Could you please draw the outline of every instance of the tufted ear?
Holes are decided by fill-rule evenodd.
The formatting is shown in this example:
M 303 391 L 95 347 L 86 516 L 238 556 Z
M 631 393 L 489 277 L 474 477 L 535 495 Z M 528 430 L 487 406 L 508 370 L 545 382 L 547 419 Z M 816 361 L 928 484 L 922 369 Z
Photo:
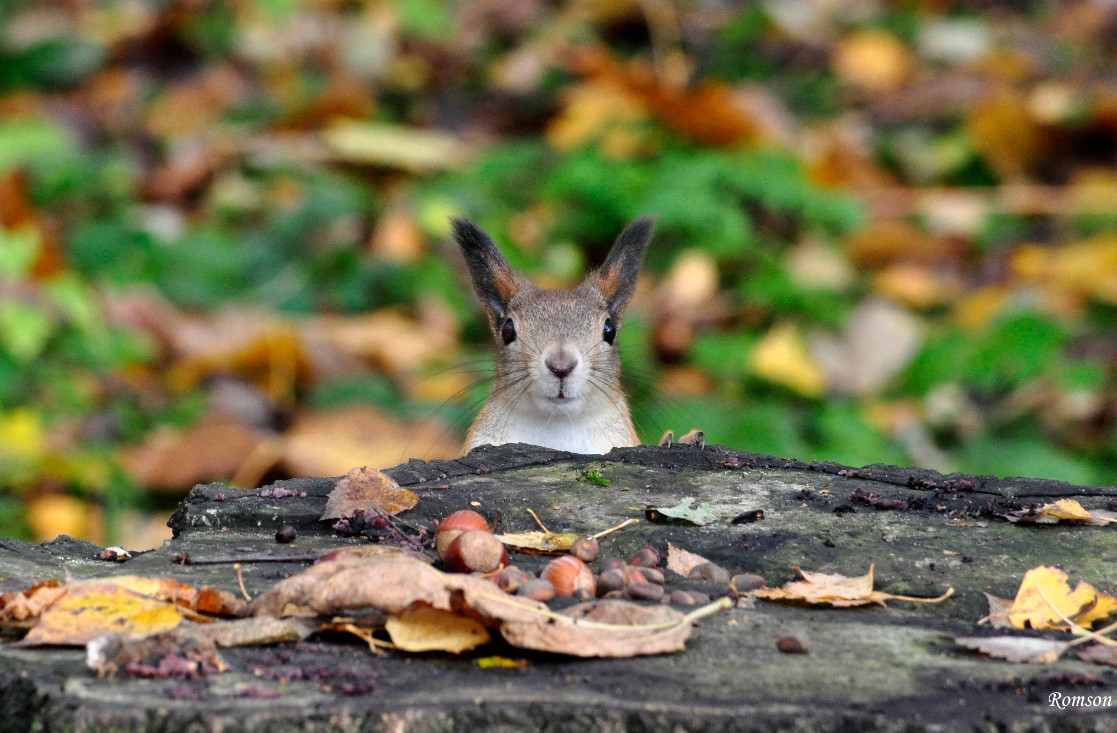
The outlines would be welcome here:
M 471 221 L 463 219 L 452 219 L 454 236 L 464 255 L 474 289 L 493 322 L 498 323 L 505 318 L 508 304 L 518 288 L 515 276 L 507 261 L 490 236 Z
M 614 319 L 619 319 L 635 289 L 645 253 L 654 229 L 654 217 L 643 217 L 634 221 L 620 234 L 602 266 L 590 276 L 589 282 L 604 296 L 609 310 Z

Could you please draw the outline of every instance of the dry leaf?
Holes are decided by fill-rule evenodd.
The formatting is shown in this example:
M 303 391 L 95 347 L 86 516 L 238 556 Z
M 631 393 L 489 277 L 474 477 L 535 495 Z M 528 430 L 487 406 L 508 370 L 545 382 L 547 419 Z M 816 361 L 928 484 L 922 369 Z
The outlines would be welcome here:
M 966 648 L 973 649 L 992 657 L 1012 662 L 1041 663 L 1049 663 L 1057 660 L 1068 647 L 1068 642 L 1024 637 L 1005 636 L 984 638 L 978 637 L 970 637 L 954 638 L 955 643 Z
M 84 645 L 92 639 L 108 633 L 136 636 L 147 636 L 167 631 L 179 625 L 184 617 L 174 598 L 178 595 L 191 596 L 194 589 L 167 578 L 142 578 L 134 576 L 121 576 L 110 579 L 99 579 L 70 584 L 66 593 L 43 611 L 38 621 L 23 639 L 22 645 Z
M 997 627 L 1012 627 L 1008 617 L 1008 612 L 1012 605 L 1012 600 L 1001 598 L 988 593 L 984 593 L 989 606 L 989 614 L 985 617 L 979 620 L 978 623 L 987 623 Z
M 425 607 L 417 607 L 389 617 L 386 623 L 386 629 L 396 647 L 402 650 L 411 652 L 442 651 L 459 654 L 487 643 L 491 637 L 484 626 L 476 620 L 446 611 Z
M 350 470 L 346 476 L 339 481 L 328 497 L 326 507 L 321 519 L 336 519 L 346 515 L 351 515 L 357 510 L 368 512 L 375 510 L 393 515 L 413 508 L 418 502 L 418 497 L 412 491 L 400 488 L 398 484 L 386 474 L 378 470 L 365 466 Z
M 500 631 L 507 641 L 517 647 L 585 657 L 626 657 L 682 651 L 693 629 L 692 624 L 685 621 L 682 613 L 664 605 L 645 606 L 623 601 L 603 600 L 579 604 L 563 610 L 559 614 L 570 619 L 566 624 L 559 621 L 541 623 L 535 620 L 503 623 Z
M 707 559 L 699 555 L 677 547 L 669 542 L 667 546 L 668 548 L 667 561 L 667 568 L 683 577 L 689 577 L 691 570 L 696 567 L 709 562 Z
M 1078 522 L 1093 525 L 1103 526 L 1117 522 L 1117 513 L 1104 510 L 1097 510 L 1087 511 L 1078 501 L 1071 499 L 1063 499 L 1052 503 L 1045 504 L 1037 508 L 1009 512 L 999 515 L 1013 523 L 1023 523 L 1052 524 L 1062 522 Z
M 382 610 L 407 627 L 404 614 L 421 607 L 471 618 L 483 625 L 499 629 L 510 643 L 528 648 L 582 656 L 629 656 L 679 650 L 689 634 L 692 620 L 729 606 L 727 598 L 684 617 L 664 606 L 646 607 L 618 601 L 572 607 L 563 614 L 554 613 L 543 603 L 504 593 L 488 580 L 461 574 L 446 574 L 413 559 L 394 555 L 365 557 L 339 552 L 331 558 L 273 586 L 251 604 L 254 615 L 279 616 L 308 613 L 331 616 L 352 609 L 371 607 Z M 417 633 L 420 637 L 431 632 L 427 629 Z
M 0 629 L 28 628 L 36 621 L 44 610 L 67 592 L 68 588 L 58 580 L 49 580 L 35 585 L 26 591 L 11 591 L 0 594 Z
M 1117 609 L 1117 598 L 1099 592 L 1089 584 L 1080 581 L 1072 591 L 1069 586 L 1066 573 L 1054 567 L 1042 566 L 1027 571 L 1007 616 L 1010 625 L 1016 628 L 1049 629 L 1068 629 L 1068 624 L 1062 619 L 1067 618 L 1084 627 L 1089 627 L 1093 622 L 1107 618 Z
M 573 544 L 581 535 L 572 532 L 564 533 L 537 531 L 497 535 L 498 539 L 508 547 L 525 554 L 558 555 L 567 552 Z
M 942 596 L 935 598 L 923 598 L 895 595 L 873 590 L 873 565 L 866 575 L 851 578 L 837 574 L 829 574 L 804 571 L 797 567 L 793 568 L 802 576 L 803 580 L 789 582 L 779 588 L 771 589 L 762 588 L 754 592 L 755 597 L 776 601 L 822 604 L 838 607 L 850 607 L 874 603 L 886 608 L 886 600 L 902 600 L 927 603 L 939 602 L 953 595 L 953 589 L 949 588 Z

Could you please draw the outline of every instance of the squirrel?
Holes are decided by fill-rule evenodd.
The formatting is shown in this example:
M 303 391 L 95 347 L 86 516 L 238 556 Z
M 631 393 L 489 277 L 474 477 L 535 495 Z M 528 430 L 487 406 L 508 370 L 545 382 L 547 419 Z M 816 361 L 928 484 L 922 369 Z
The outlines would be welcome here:
M 495 382 L 487 401 L 467 433 L 463 454 L 482 444 L 526 443 L 569 452 L 603 454 L 614 448 L 640 445 L 621 384 L 617 337 L 624 311 L 634 291 L 646 250 L 653 233 L 654 220 L 649 217 L 637 219 L 621 232 L 601 267 L 591 273 L 573 290 L 541 289 L 514 272 L 490 236 L 469 220 L 453 219 L 453 234 L 463 253 L 473 285 L 499 349 L 495 362 Z

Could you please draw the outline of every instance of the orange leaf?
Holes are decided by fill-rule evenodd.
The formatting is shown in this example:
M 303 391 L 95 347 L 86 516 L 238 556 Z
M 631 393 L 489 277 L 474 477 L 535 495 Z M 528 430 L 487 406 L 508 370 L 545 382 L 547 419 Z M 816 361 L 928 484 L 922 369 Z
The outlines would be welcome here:
M 1016 628 L 1049 629 L 1067 629 L 1067 623 L 1063 619 L 1068 618 L 1080 625 L 1089 627 L 1094 621 L 1106 618 L 1117 610 L 1117 598 L 1100 593 L 1092 586 L 1080 581 L 1072 591 L 1069 585 L 1066 573 L 1054 567 L 1042 566 L 1027 571 L 1016 596 L 1007 614 L 1008 622 Z

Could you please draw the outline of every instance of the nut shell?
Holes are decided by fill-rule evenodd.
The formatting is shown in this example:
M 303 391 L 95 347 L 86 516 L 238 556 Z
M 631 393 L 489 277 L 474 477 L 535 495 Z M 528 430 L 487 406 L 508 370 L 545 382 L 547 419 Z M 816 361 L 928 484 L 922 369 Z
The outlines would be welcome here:
M 487 530 L 468 530 L 455 537 L 448 547 L 444 561 L 448 569 L 453 572 L 477 572 L 486 573 L 494 571 L 507 563 L 507 551 L 503 544 L 497 537 Z
M 479 530 L 490 531 L 489 525 L 483 516 L 473 510 L 460 510 L 449 515 L 439 522 L 435 535 L 435 544 L 437 553 L 440 559 L 446 562 L 446 553 L 453 540 L 463 532 L 471 530 Z
M 555 559 L 545 566 L 539 577 L 549 581 L 554 587 L 557 596 L 572 596 L 577 589 L 584 589 L 592 593 L 596 588 L 596 581 L 592 572 L 584 562 L 573 556 L 567 555 Z

